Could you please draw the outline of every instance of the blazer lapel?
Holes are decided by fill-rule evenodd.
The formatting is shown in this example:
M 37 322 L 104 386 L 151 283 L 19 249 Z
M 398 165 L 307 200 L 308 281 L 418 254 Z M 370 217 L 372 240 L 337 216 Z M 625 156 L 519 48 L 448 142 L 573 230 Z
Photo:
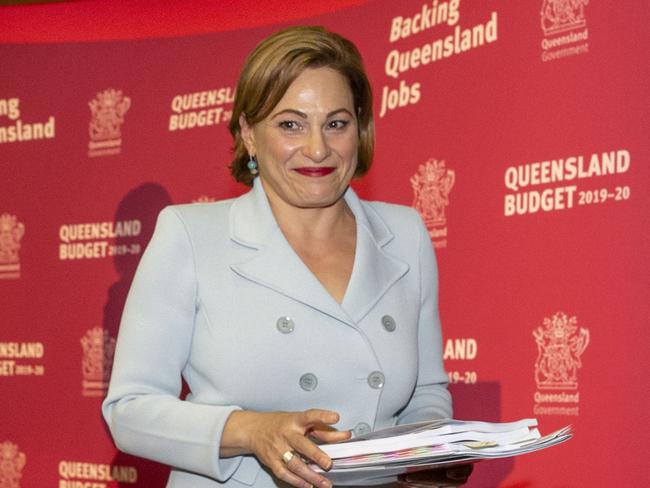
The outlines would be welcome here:
M 242 245 L 257 250 L 252 257 L 242 262 L 231 264 L 231 269 L 241 276 L 302 303 L 349 325 L 353 325 L 351 319 L 301 260 L 288 243 L 276 222 L 260 181 L 256 177 L 253 190 L 235 201 L 231 209 L 230 218 L 230 234 L 232 239 Z
M 232 270 L 243 277 L 287 296 L 349 325 L 353 326 L 363 318 L 393 284 L 409 271 L 407 264 L 385 253 L 383 247 L 394 238 L 386 225 L 374 211 L 359 200 L 353 190 L 349 188 L 345 195 L 345 200 L 355 216 L 357 224 L 357 241 L 353 271 L 342 305 L 337 303 L 297 255 L 286 240 L 276 222 L 260 181 L 256 177 L 253 190 L 235 201 L 230 211 L 230 234 L 232 239 L 239 244 L 255 250 L 252 257 L 231 265 Z
M 364 205 L 352 190 L 348 189 L 345 199 L 348 205 L 354 214 L 357 222 L 357 241 L 354 267 L 342 306 L 357 324 L 376 304 L 388 290 L 392 286 L 410 270 L 408 264 L 386 253 L 384 248 L 394 237 L 385 223 L 375 211 L 368 205 Z

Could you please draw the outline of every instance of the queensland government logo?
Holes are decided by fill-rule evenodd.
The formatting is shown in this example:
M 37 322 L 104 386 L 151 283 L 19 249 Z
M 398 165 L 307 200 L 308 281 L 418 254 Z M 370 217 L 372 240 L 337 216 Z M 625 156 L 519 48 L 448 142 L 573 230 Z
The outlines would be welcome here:
M 588 52 L 588 32 L 585 14 L 585 6 L 589 4 L 589 0 L 543 0 L 541 11 L 541 25 L 544 36 L 542 40 L 542 60 L 546 62 Z
M 0 279 L 19 279 L 21 269 L 19 256 L 20 244 L 25 231 L 24 224 L 18 221 L 16 216 L 8 213 L 3 213 L 0 217 Z
M 535 394 L 535 414 L 564 415 L 578 415 L 579 392 L 578 387 L 578 369 L 582 367 L 581 357 L 589 343 L 590 337 L 589 330 L 578 326 L 576 316 L 569 318 L 564 312 L 558 312 L 550 318 L 545 318 L 542 326 L 537 327 L 533 332 L 538 351 L 535 367 L 535 379 L 538 390 Z
M 419 212 L 423 219 L 435 248 L 447 247 L 447 220 L 445 212 L 449 202 L 449 194 L 455 182 L 455 172 L 445 166 L 445 160 L 430 159 L 423 164 L 419 165 L 417 173 L 411 177 L 411 183 L 414 193 L 413 207 Z
M 82 365 L 82 395 L 90 397 L 100 397 L 105 395 L 107 390 L 111 372 L 116 341 L 114 338 L 109 335 L 108 331 L 98 326 L 87 331 L 81 342 L 83 352 Z
M 20 452 L 17 445 L 9 441 L 5 441 L 0 446 L 0 488 L 20 488 L 20 480 L 22 477 L 22 471 L 26 463 L 26 455 L 22 452 Z
M 125 116 L 131 105 L 131 99 L 123 94 L 121 90 L 107 89 L 102 92 L 97 93 L 96 98 L 92 100 L 88 103 L 91 113 L 91 120 L 89 126 L 89 132 L 90 140 L 88 145 L 89 151 L 88 155 L 92 157 L 119 154 L 121 151 L 122 140 L 121 133 L 121 127 L 125 120 Z

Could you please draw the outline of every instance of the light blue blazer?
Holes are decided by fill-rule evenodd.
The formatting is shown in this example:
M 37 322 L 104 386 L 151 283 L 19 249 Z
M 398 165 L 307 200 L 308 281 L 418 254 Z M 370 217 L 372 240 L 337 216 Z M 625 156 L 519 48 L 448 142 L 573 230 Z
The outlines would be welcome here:
M 141 259 L 123 313 L 109 390 L 102 409 L 119 450 L 173 466 L 167 487 L 276 487 L 276 480 L 251 456 L 219 458 L 219 446 L 224 425 L 230 413 L 238 409 L 261 411 L 296 411 L 319 407 L 340 413 L 338 429 L 357 433 L 420 420 L 451 416 L 451 400 L 446 387 L 437 304 L 437 270 L 430 240 L 418 214 L 408 207 L 360 200 L 350 188 L 344 197 L 356 219 L 357 241 L 353 271 L 342 305 L 335 301 L 289 246 L 275 220 L 259 177 L 250 192 L 238 198 L 214 203 L 170 206 L 160 213 L 153 237 Z M 181 401 L 181 374 L 192 392 Z

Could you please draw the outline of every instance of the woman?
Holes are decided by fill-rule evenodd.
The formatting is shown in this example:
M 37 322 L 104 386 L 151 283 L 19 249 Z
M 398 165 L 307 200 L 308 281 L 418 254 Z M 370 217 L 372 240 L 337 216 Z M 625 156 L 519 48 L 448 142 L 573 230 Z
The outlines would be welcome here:
M 168 487 L 272 487 L 283 481 L 297 487 L 332 486 L 327 478 L 306 466 L 309 459 L 327 471 L 332 462 L 317 446 L 317 442 L 334 442 L 389 425 L 452 415 L 441 356 L 441 340 L 436 301 L 437 272 L 429 238 L 416 212 L 406 207 L 360 201 L 349 187 L 351 179 L 369 170 L 373 146 L 372 94 L 357 49 L 344 38 L 316 27 L 293 27 L 270 36 L 249 55 L 239 81 L 230 129 L 236 141 L 232 175 L 253 189 L 240 198 L 211 204 L 170 206 L 161 212 L 154 235 L 138 268 L 123 315 L 109 392 L 102 408 L 119 449 L 173 466 Z M 181 374 L 192 392 L 180 401 Z

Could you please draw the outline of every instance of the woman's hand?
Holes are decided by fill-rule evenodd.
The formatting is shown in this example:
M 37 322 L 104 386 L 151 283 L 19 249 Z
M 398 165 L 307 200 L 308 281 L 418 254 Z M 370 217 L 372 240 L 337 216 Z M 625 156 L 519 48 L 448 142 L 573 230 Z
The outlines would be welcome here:
M 254 454 L 258 460 L 269 468 L 276 477 L 298 488 L 307 488 L 312 485 L 321 488 L 331 488 L 331 481 L 307 466 L 307 462 L 311 461 L 325 470 L 329 470 L 333 461 L 308 438 L 309 436 L 323 442 L 336 442 L 350 439 L 350 431 L 338 432 L 330 426 L 339 421 L 339 415 L 332 411 L 313 409 L 301 412 L 279 412 L 265 413 L 246 411 L 236 411 L 231 414 L 224 429 L 220 451 L 222 456 L 226 457 L 250 453 Z
M 457 487 L 466 483 L 473 469 L 473 463 L 435 469 L 410 473 L 399 476 L 398 485 L 401 488 L 436 488 Z

